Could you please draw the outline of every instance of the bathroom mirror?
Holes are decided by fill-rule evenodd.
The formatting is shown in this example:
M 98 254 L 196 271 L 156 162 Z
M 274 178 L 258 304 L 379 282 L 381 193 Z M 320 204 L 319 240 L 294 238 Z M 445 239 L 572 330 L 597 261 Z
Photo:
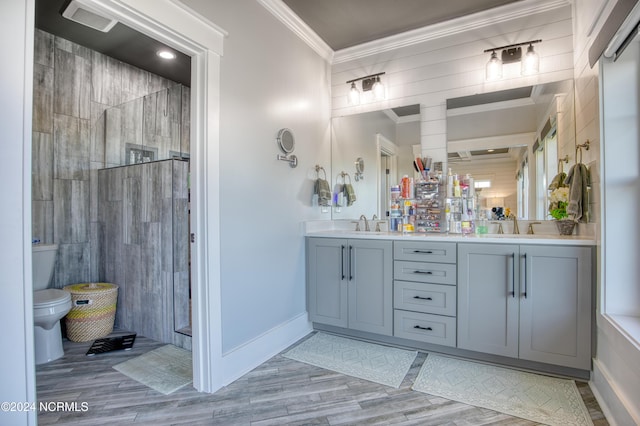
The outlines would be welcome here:
M 420 154 L 420 104 L 332 118 L 331 152 L 332 162 L 330 181 L 334 192 L 340 188 L 335 187 L 344 181 L 340 174 L 344 172 L 348 174 L 356 194 L 357 200 L 353 205 L 348 207 L 332 208 L 332 220 L 349 219 L 356 220 L 364 213 L 369 220 L 375 215 L 384 220 L 388 203 L 387 199 L 391 185 L 396 185 L 404 174 L 414 176 L 413 159 Z M 356 179 L 359 167 L 364 171 L 365 163 L 367 167 L 366 179 L 361 176 Z
M 509 207 L 518 217 L 542 220 L 547 219 L 546 207 L 548 203 L 546 199 L 548 184 L 558 171 L 558 158 L 569 154 L 571 165 L 575 162 L 572 154 L 575 141 L 574 98 L 574 80 L 564 80 L 556 82 L 452 99 L 447 100 L 447 137 L 448 167 L 458 175 L 472 174 L 477 186 L 480 181 L 489 187 L 480 188 L 481 206 L 489 209 L 495 206 Z M 568 166 L 564 163 L 564 170 L 568 172 Z
M 295 148 L 295 139 L 292 131 L 288 128 L 284 128 L 279 131 L 277 137 L 277 141 L 281 150 L 286 154 L 289 154 L 293 152 Z

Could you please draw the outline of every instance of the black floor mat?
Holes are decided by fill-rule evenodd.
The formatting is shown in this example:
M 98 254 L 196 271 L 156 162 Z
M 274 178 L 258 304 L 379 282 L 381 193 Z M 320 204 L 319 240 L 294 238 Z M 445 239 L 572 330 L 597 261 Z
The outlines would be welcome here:
M 132 334 L 96 339 L 91 346 L 86 354 L 88 356 L 119 350 L 127 350 L 132 348 L 137 334 Z

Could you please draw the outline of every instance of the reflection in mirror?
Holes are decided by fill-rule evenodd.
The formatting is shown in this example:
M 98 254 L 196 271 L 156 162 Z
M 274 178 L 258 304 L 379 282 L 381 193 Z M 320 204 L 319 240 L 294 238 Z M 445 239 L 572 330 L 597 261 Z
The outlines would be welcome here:
M 575 138 L 573 79 L 447 100 L 447 135 L 448 167 L 458 175 L 472 174 L 477 185 L 485 185 L 479 191 L 481 209 L 490 210 L 494 207 L 507 207 L 520 218 L 543 220 L 548 219 L 548 185 L 558 172 L 558 159 L 573 150 Z
M 343 181 L 341 173 L 354 174 L 354 159 L 362 159 L 362 163 L 367 165 L 367 178 L 351 179 L 357 200 L 352 206 L 335 206 L 332 210 L 332 219 L 351 219 L 356 220 L 363 214 L 368 218 L 372 218 L 374 214 L 379 218 L 384 220 L 388 209 L 388 199 L 391 186 L 398 184 L 400 178 L 404 175 L 414 176 L 413 161 L 416 156 L 420 156 L 420 105 L 409 106 L 332 118 L 332 174 L 331 179 L 334 195 Z

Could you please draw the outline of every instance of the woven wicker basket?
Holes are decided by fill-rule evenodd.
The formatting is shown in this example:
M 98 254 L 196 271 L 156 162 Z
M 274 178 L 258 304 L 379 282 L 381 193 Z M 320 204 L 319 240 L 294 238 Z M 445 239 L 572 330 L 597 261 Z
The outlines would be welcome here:
M 63 289 L 71 293 L 72 307 L 66 317 L 67 338 L 75 342 L 85 342 L 108 335 L 113 331 L 116 309 L 118 286 L 110 283 L 81 283 L 65 286 Z

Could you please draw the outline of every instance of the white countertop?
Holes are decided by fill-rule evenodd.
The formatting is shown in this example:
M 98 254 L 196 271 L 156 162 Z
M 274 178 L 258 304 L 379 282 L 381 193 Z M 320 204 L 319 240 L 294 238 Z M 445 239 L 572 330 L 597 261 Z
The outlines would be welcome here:
M 533 234 L 513 234 L 509 233 L 499 234 L 492 233 L 480 235 L 472 234 L 423 233 L 412 233 L 364 231 L 354 231 L 355 227 L 352 221 L 315 221 L 305 223 L 303 235 L 311 237 L 342 238 L 375 239 L 384 240 L 438 241 L 443 242 L 484 243 L 519 244 L 553 245 L 596 246 L 596 239 L 591 235 L 582 235 L 562 236 L 558 234 L 545 233 Z M 523 222 L 524 229 L 526 233 L 527 222 Z M 540 226 L 546 231 L 546 227 Z M 522 224 L 519 229 L 523 229 Z

